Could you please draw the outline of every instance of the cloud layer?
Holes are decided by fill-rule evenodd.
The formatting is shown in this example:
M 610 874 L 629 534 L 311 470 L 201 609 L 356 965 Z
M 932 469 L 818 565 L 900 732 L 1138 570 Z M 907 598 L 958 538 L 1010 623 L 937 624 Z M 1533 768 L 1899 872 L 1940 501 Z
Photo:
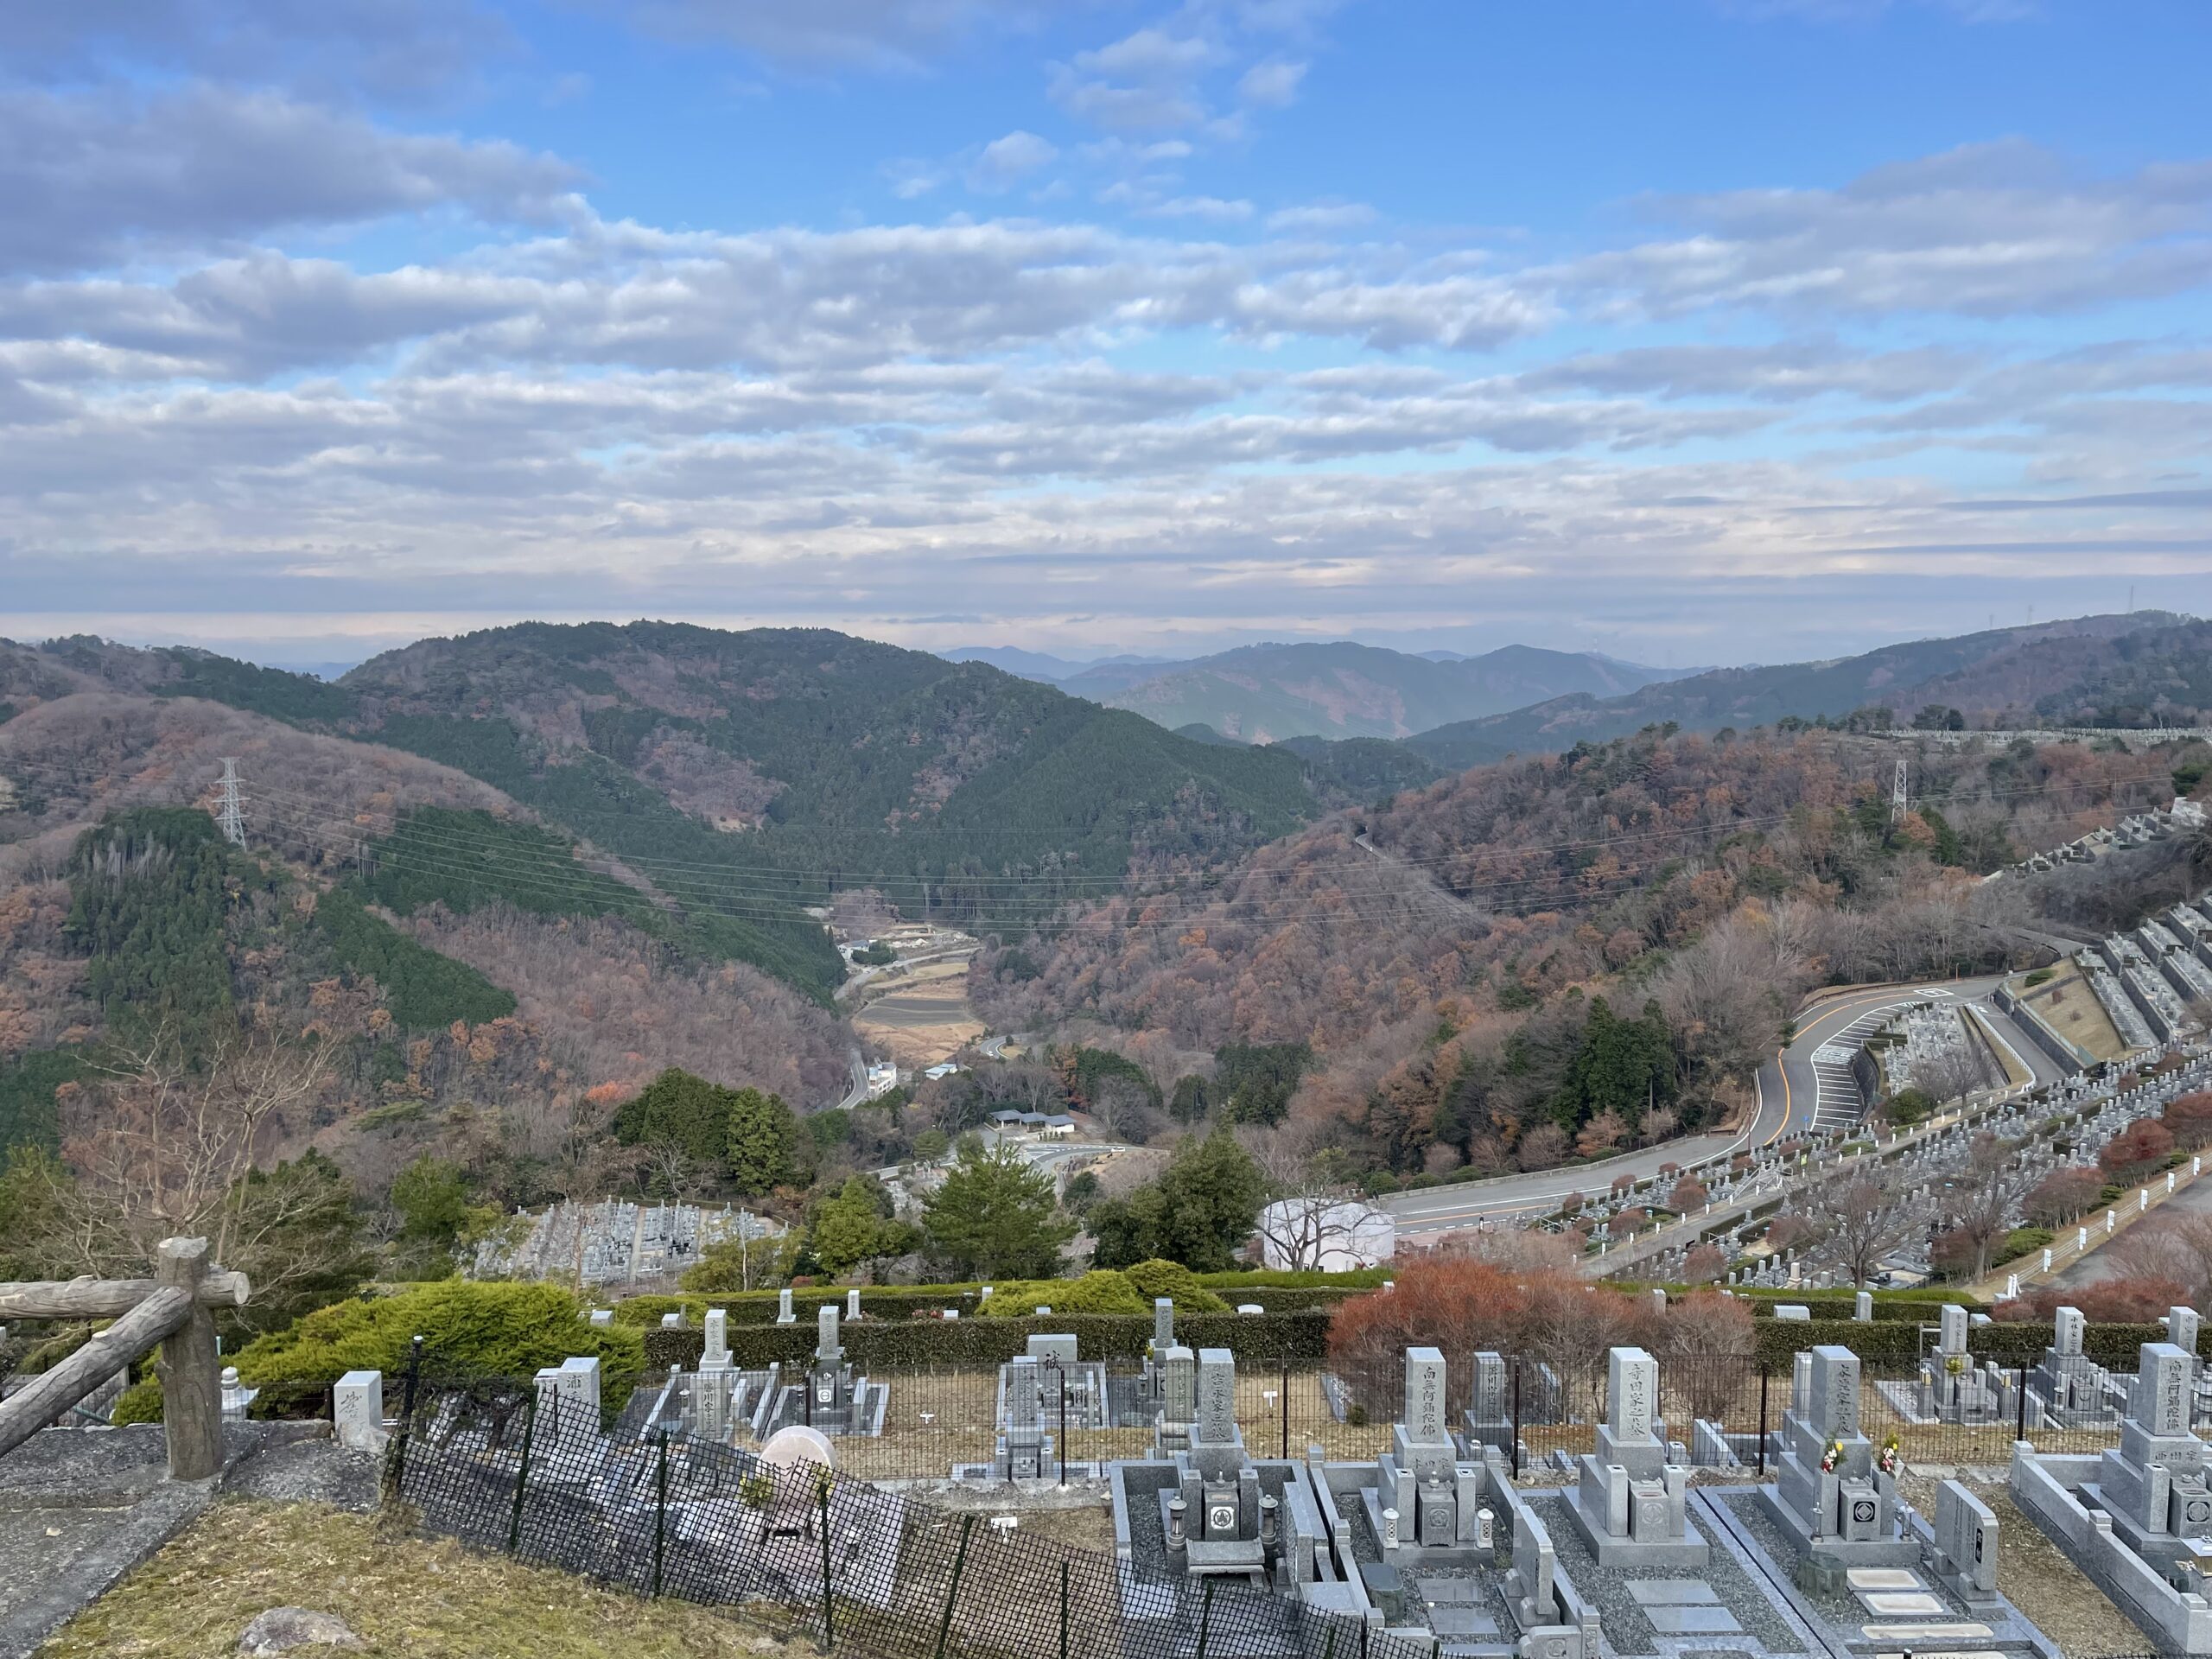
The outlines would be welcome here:
M 1356 201 L 1210 189 L 1205 165 L 1305 99 L 1331 6 L 1203 0 L 1136 22 L 1102 5 L 1097 43 L 1041 61 L 1039 88 L 1067 127 L 991 124 L 938 160 L 886 160 L 887 210 L 867 222 L 676 226 L 601 215 L 588 160 L 444 127 L 308 74 L 370 24 L 343 7 L 297 22 L 287 74 L 252 86 L 213 81 L 181 4 L 138 19 L 181 72 L 159 82 L 100 75 L 110 31 L 48 20 L 22 43 L 31 73 L 0 86 L 0 542 L 15 631 L 42 614 L 82 621 L 92 555 L 138 612 L 286 613 L 283 633 L 346 633 L 345 618 L 645 613 L 823 622 L 944 644 L 976 636 L 1141 644 L 1309 632 L 1404 638 L 1438 629 L 1740 658 L 1740 617 L 1787 593 L 1823 604 L 1763 637 L 1878 629 L 1913 590 L 1963 595 L 2008 582 L 2069 594 L 2093 571 L 2183 587 L 2211 565 L 2202 458 L 2212 434 L 2212 342 L 2144 312 L 2212 283 L 2212 161 L 2186 157 L 2096 171 L 2017 138 L 1891 162 L 1841 181 L 1649 198 L 1596 238 L 1409 226 Z M 1065 13 L 1008 0 L 831 0 L 801 9 L 734 0 L 663 0 L 645 24 L 804 71 L 916 73 L 976 38 L 1016 39 Z M 445 40 L 428 11 L 391 16 Z

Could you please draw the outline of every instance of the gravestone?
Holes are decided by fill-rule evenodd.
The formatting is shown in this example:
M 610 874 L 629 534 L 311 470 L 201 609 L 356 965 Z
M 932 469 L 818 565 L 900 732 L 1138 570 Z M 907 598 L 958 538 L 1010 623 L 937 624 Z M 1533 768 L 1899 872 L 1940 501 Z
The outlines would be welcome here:
M 1471 1445 L 1495 1446 L 1512 1455 L 1514 1438 L 1508 1361 L 1496 1351 L 1482 1351 L 1473 1355 L 1471 1402 L 1463 1418 Z
M 849 1288 L 847 1294 L 845 1313 L 844 1317 L 849 1320 L 859 1320 L 861 1317 L 860 1300 L 861 1294 L 859 1288 Z
M 1579 1459 L 1580 1484 L 1567 1495 L 1568 1511 L 1601 1567 L 1702 1567 L 1709 1559 L 1709 1547 L 1686 1515 L 1688 1469 L 1671 1461 L 1659 1413 L 1659 1372 L 1657 1361 L 1640 1348 L 1616 1347 L 1609 1351 L 1606 1421 L 1598 1429 L 1596 1451 Z
M 2085 1487 L 2113 1516 L 2114 1529 L 2137 1553 L 2158 1555 L 2171 1554 L 2177 1540 L 2212 1537 L 2212 1492 L 2207 1486 L 2206 1446 L 2191 1433 L 2195 1357 L 2174 1344 L 2162 1342 L 2141 1344 L 2137 1382 L 2130 1393 L 2120 1447 L 2101 1453 L 2095 1484 Z
M 2053 1342 L 2045 1351 L 2030 1379 L 2031 1405 L 2051 1426 L 2077 1427 L 2112 1422 L 2116 1414 L 2107 1399 L 2107 1372 L 2084 1354 L 2086 1320 L 2079 1309 L 2065 1306 L 2055 1310 Z
M 1174 1344 L 1173 1319 L 1173 1304 L 1171 1297 L 1154 1298 L 1153 1344 L 1156 1351 L 1164 1351 Z
M 384 1422 L 381 1371 L 359 1369 L 346 1373 L 334 1387 L 334 1433 L 340 1445 L 352 1450 L 382 1454 L 388 1437 Z
M 705 1339 L 701 1362 L 693 1383 L 693 1432 L 701 1439 L 723 1445 L 731 1438 L 739 1380 L 727 1341 L 728 1311 L 710 1307 L 704 1315 Z
M 1026 1339 L 1025 1351 L 1028 1357 L 1041 1363 L 1050 1362 L 1065 1367 L 1073 1367 L 1077 1362 L 1077 1339 L 1075 1335 L 1067 1333 L 1032 1334 Z
M 1948 1587 L 1969 1601 L 1991 1599 L 1996 1596 L 1999 1523 L 1991 1509 L 1958 1481 L 1948 1478 L 1939 1486 L 1934 1526 L 1938 1560 L 1935 1564 L 1937 1575 Z
M 597 1357 L 569 1357 L 559 1367 L 544 1367 L 536 1373 L 537 1419 L 533 1432 L 539 1439 L 564 1443 L 596 1438 L 601 1434 L 601 1362 Z
M 776 1323 L 785 1325 L 797 1323 L 797 1318 L 793 1306 L 793 1294 L 790 1288 L 783 1288 L 779 1291 L 778 1313 Z
M 1429 1549 L 1471 1546 L 1484 1491 L 1484 1475 L 1479 1464 L 1461 1464 L 1448 1425 L 1446 1365 L 1442 1353 L 1432 1346 L 1406 1350 L 1402 1415 L 1393 1427 L 1391 1449 L 1377 1459 L 1375 1500 L 1379 1510 L 1393 1510 L 1399 1515 L 1399 1546 Z
M 1861 1290 L 1856 1293 L 1854 1302 L 1853 1319 L 1857 1322 L 1872 1322 L 1873 1316 L 1873 1300 L 1871 1291 Z
M 1796 1554 L 1826 1567 L 1908 1566 L 1918 1553 L 1916 1542 L 1898 1536 L 1895 1471 L 1879 1468 L 1872 1446 L 1860 1428 L 1860 1363 L 1858 1355 L 1839 1345 L 1821 1345 L 1799 1357 L 1793 1372 L 1793 1403 L 1784 1417 L 1782 1454 L 1775 1484 L 1760 1489 L 1762 1499 Z
M 1033 1357 L 1023 1356 L 1008 1362 L 1003 1371 L 1003 1431 L 998 1445 L 997 1471 L 1003 1479 L 1034 1479 L 1045 1472 L 1046 1441 L 1041 1421 L 1042 1408 L 1039 1362 Z

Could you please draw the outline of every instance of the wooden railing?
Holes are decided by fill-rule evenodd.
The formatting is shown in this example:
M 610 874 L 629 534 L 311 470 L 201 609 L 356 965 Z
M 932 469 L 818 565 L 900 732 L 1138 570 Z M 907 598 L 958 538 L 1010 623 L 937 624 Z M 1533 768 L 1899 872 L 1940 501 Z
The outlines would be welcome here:
M 113 1318 L 115 1323 L 0 1403 L 0 1456 L 54 1421 L 107 1379 L 159 1346 L 157 1369 L 163 1389 L 163 1416 L 170 1477 L 181 1480 L 208 1479 L 219 1471 L 222 1460 L 220 1380 L 212 1308 L 245 1305 L 251 1287 L 244 1274 L 209 1271 L 206 1239 L 170 1238 L 156 1247 L 156 1277 L 150 1280 L 56 1281 L 0 1284 L 0 1320 Z

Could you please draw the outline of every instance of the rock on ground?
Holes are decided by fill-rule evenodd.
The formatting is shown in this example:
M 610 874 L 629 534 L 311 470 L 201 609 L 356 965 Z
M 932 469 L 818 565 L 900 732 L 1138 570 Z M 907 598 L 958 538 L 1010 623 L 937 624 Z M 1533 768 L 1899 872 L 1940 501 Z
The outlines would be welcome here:
M 246 1659 L 265 1659 L 311 1648 L 329 1650 L 361 1650 L 367 1644 L 341 1620 L 328 1613 L 295 1607 L 280 1607 L 266 1610 L 251 1621 L 240 1636 L 237 1651 Z

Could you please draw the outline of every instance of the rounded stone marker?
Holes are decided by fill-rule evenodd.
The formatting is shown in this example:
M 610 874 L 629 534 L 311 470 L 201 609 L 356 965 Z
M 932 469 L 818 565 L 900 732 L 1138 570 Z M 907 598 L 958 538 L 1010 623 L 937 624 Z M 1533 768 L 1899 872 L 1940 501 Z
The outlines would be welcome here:
M 278 1607 L 264 1611 L 250 1622 L 240 1635 L 236 1651 L 248 1659 L 291 1654 L 305 1649 L 355 1651 L 365 1649 L 367 1643 L 341 1620 L 329 1613 L 296 1607 Z

